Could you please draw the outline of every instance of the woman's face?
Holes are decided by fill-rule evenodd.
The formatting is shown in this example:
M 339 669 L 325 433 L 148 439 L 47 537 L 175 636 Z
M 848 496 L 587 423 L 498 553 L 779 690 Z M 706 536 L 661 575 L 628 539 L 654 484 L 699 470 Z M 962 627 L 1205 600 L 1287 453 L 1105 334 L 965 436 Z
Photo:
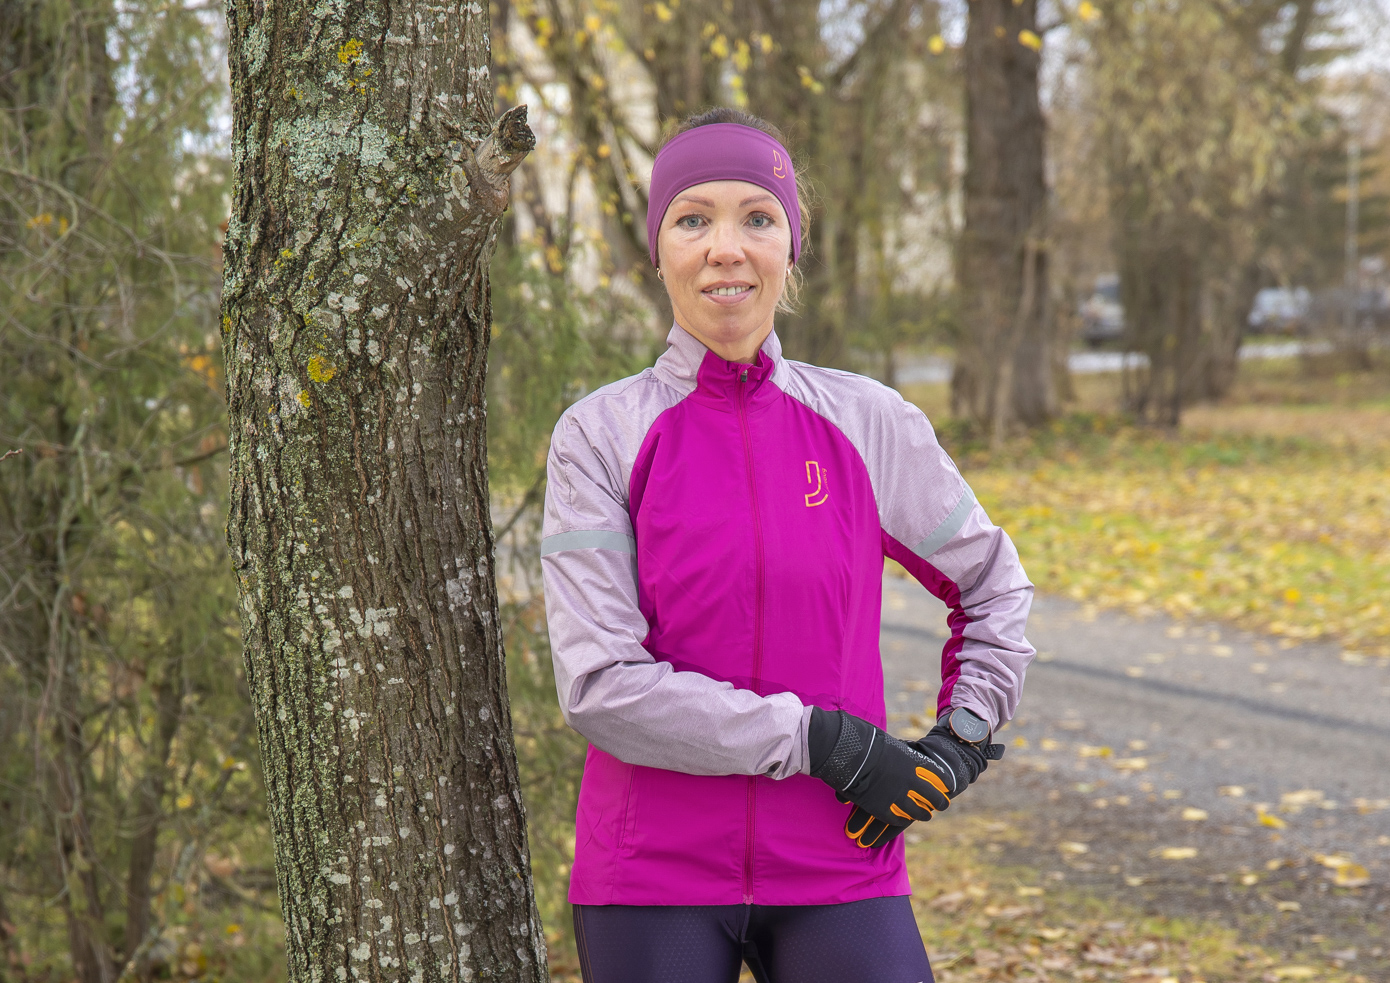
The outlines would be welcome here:
M 677 323 L 727 361 L 755 362 L 759 348 L 772 329 L 774 308 L 781 297 L 790 266 L 791 234 L 786 214 L 779 200 L 765 189 L 747 182 L 729 180 L 700 183 L 678 194 L 667 210 L 658 233 L 658 258 Z

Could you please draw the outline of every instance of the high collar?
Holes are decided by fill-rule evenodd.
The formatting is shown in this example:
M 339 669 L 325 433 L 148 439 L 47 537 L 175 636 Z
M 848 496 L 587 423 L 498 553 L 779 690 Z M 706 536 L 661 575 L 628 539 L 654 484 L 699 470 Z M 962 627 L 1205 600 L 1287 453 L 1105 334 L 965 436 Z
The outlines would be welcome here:
M 680 391 L 687 394 L 699 388 L 730 396 L 745 369 L 748 373 L 746 381 L 752 389 L 762 389 L 762 383 L 769 380 L 780 385 L 780 378 L 786 371 L 780 343 L 775 331 L 771 332 L 761 347 L 757 364 L 753 365 L 728 361 L 718 356 L 678 324 L 673 325 L 667 337 L 668 348 L 657 360 L 654 370 L 661 379 Z

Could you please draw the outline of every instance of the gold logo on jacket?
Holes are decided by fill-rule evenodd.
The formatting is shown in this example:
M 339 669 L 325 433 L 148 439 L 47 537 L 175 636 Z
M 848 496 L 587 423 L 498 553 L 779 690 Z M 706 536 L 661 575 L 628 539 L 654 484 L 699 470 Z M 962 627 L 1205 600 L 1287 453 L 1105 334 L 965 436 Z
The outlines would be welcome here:
M 813 486 L 813 490 L 804 496 L 807 507 L 815 507 L 825 503 L 829 495 L 827 479 L 827 471 L 819 465 L 817 461 L 810 460 L 806 462 L 806 473 L 808 485 Z

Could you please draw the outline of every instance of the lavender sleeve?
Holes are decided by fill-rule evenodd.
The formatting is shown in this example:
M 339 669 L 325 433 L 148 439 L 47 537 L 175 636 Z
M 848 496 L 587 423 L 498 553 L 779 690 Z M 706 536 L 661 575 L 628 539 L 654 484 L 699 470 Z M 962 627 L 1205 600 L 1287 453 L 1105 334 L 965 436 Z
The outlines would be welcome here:
M 835 423 L 855 445 L 864 460 L 874 488 L 887 553 L 954 610 L 950 622 L 954 636 L 943 653 L 939 707 L 956 706 L 969 708 L 996 728 L 1014 716 L 1027 667 L 1036 652 L 1024 636 L 1033 590 L 1009 536 L 991 522 L 951 459 L 940 446 L 925 414 L 895 391 L 857 375 L 789 362 L 785 383 L 789 391 Z
M 763 774 L 778 780 L 805 770 L 807 722 L 811 711 L 791 692 L 763 696 L 695 672 L 674 670 L 669 663 L 656 661 L 642 645 L 649 627 L 639 611 L 634 537 L 627 509 L 627 481 L 640 439 L 653 416 L 610 396 L 620 404 L 588 417 L 597 434 L 586 433 L 584 415 L 606 396 L 602 390 L 562 418 L 551 441 L 542 543 L 542 566 L 547 618 L 560 706 L 567 723 L 597 747 L 627 763 L 702 775 Z

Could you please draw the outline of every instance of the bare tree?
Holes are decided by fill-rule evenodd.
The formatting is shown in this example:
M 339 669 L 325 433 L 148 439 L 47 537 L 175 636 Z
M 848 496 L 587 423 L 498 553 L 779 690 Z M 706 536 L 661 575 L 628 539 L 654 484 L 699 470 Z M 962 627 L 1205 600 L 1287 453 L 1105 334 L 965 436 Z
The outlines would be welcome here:
M 493 568 L 483 397 L 490 314 L 488 267 L 512 172 L 534 144 L 523 107 L 494 119 L 486 6 L 370 1 L 337 7 L 236 0 L 229 7 L 236 185 L 228 236 L 223 322 L 230 406 L 231 510 L 227 536 L 241 591 L 247 666 L 260 735 L 293 979 L 545 980 L 545 947 L 536 911 L 511 732 Z

